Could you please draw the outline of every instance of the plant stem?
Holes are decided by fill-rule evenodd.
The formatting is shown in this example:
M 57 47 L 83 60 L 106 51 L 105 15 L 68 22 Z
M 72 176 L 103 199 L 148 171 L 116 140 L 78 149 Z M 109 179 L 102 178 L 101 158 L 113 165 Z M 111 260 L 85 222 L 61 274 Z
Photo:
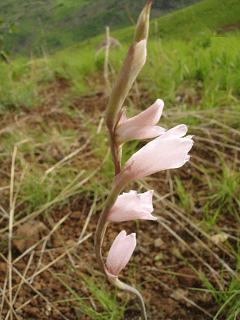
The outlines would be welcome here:
M 114 164 L 115 168 L 115 176 L 119 174 L 121 170 L 121 161 L 118 152 L 115 139 L 115 135 L 114 132 L 109 130 L 110 144 L 112 160 Z
M 107 220 L 107 219 L 109 212 L 113 206 L 117 199 L 120 193 L 125 185 L 124 179 L 124 175 L 123 174 L 123 179 L 121 179 L 116 185 L 115 182 L 109 194 L 104 208 L 102 212 L 98 221 L 98 223 L 95 236 L 95 251 L 98 264 L 101 271 L 105 274 L 105 267 L 102 259 L 101 250 L 104 235 L 106 227 L 105 227 Z
M 124 290 L 128 291 L 136 295 L 138 299 L 139 304 L 141 309 L 141 314 L 142 320 L 147 320 L 147 315 L 144 301 L 142 297 L 142 296 L 138 290 L 133 287 L 130 286 L 124 283 L 119 280 L 118 280 L 115 285 L 121 289 Z

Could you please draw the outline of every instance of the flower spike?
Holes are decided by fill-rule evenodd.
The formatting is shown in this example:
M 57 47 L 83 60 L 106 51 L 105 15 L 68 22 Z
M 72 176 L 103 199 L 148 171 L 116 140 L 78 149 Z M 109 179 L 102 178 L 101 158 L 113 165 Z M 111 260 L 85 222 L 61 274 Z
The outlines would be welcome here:
M 149 19 L 152 0 L 150 0 L 145 6 L 141 13 L 137 22 L 134 36 L 134 40 L 127 54 L 122 67 L 119 72 L 110 95 L 106 115 L 106 123 L 109 131 L 110 145 L 110 149 L 115 171 L 115 175 L 112 187 L 106 200 L 105 205 L 100 215 L 95 236 L 95 246 L 96 258 L 100 269 L 111 283 L 118 288 L 135 294 L 138 300 L 141 311 L 142 320 L 147 320 L 147 314 L 143 298 L 138 290 L 122 282 L 118 278 L 119 273 L 129 261 L 136 246 L 136 233 L 131 233 L 128 237 L 125 231 L 121 231 L 114 240 L 105 263 L 101 253 L 105 232 L 110 221 L 117 222 L 139 219 L 152 220 L 158 219 L 152 215 L 153 209 L 152 200 L 153 194 L 153 190 L 138 194 L 137 191 L 132 190 L 129 192 L 120 194 L 129 182 L 135 179 L 144 177 L 163 170 L 182 167 L 190 158 L 188 154 L 193 144 L 192 136 L 185 136 L 188 129 L 186 125 L 179 125 L 167 131 L 163 127 L 156 126 L 162 114 L 164 104 L 161 99 L 157 99 L 155 103 L 147 109 L 136 116 L 128 119 L 123 108 L 123 104 L 130 89 L 135 80 L 145 63 L 147 54 L 147 42 L 149 30 Z M 125 142 L 137 139 L 148 139 L 155 138 L 130 157 L 122 167 L 121 163 L 122 159 L 122 147 Z

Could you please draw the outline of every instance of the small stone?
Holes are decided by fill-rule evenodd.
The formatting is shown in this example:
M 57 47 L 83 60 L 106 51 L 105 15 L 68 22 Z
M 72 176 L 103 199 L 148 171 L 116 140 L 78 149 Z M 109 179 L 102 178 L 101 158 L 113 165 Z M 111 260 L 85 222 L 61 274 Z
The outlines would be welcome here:
M 169 316 L 172 315 L 173 311 L 180 305 L 177 302 L 170 298 L 169 297 L 166 301 L 166 307 L 165 305 L 164 310 Z
M 190 268 L 188 267 L 184 267 L 180 269 L 179 268 L 178 273 L 186 275 L 187 276 L 179 276 L 179 282 L 183 285 L 188 286 L 186 287 L 191 287 L 195 284 L 196 280 L 196 275 L 194 271 Z
M 0 274 L 5 275 L 7 271 L 7 263 L 0 263 Z
M 80 218 L 81 214 L 81 211 L 76 211 L 71 214 L 71 218 Z
M 72 239 L 70 239 L 66 241 L 66 244 L 69 245 L 73 245 L 77 242 Z
M 15 308 L 17 309 L 21 307 L 21 304 L 19 302 L 15 302 L 14 305 Z
M 46 310 L 50 312 L 52 309 L 52 308 L 48 303 L 46 306 Z
M 52 288 L 50 287 L 44 287 L 41 291 L 42 294 L 46 296 L 49 296 L 52 291 Z
M 31 305 L 34 307 L 37 307 L 38 304 L 36 298 L 35 298 L 31 301 Z
M 57 312 L 57 311 L 53 309 L 52 314 L 52 318 L 54 319 L 59 317 L 59 312 Z
M 176 290 L 170 295 L 171 298 L 177 301 L 182 299 L 184 297 L 182 296 L 187 296 L 188 293 L 189 292 L 180 288 Z
M 49 230 L 48 229 L 42 222 L 38 221 L 31 220 L 20 226 L 17 230 L 14 235 L 15 237 L 13 240 L 13 246 L 19 250 L 22 254 L 24 252 L 37 242 L 43 237 L 43 234 L 47 234 Z
M 31 307 L 33 308 L 29 308 L 28 312 L 33 315 L 35 315 L 39 314 L 39 309 L 35 307 Z
M 155 262 L 155 266 L 158 268 L 159 268 L 163 265 L 162 261 L 157 261 L 159 262 Z
M 84 314 L 77 309 L 74 309 L 74 311 L 78 319 L 82 319 L 86 316 Z
M 156 238 L 158 239 L 155 239 L 154 243 L 154 247 L 157 248 L 161 247 L 161 245 L 162 247 L 164 243 L 162 239 L 160 238 Z

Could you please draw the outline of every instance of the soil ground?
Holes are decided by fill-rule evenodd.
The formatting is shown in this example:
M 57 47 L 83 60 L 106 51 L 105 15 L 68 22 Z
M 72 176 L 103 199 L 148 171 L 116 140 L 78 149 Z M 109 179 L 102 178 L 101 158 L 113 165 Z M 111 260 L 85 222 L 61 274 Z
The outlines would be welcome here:
M 154 213 L 158 218 L 157 222 L 141 221 L 132 221 L 119 224 L 113 222 L 107 229 L 103 251 L 108 250 L 112 242 L 121 229 L 129 233 L 136 232 L 138 243 L 132 259 L 128 266 L 121 272 L 120 279 L 139 288 L 145 300 L 149 319 L 180 320 L 204 320 L 212 319 L 220 307 L 209 292 L 200 289 L 207 289 L 199 275 L 204 275 L 217 291 L 220 285 L 228 286 L 231 277 L 216 257 L 222 258 L 235 271 L 236 262 L 224 244 L 220 242 L 216 245 L 200 232 L 185 213 L 176 204 L 177 196 L 172 189 L 172 178 L 176 173 L 184 185 L 196 175 L 205 175 L 188 162 L 183 168 L 169 172 L 160 172 L 127 187 L 141 188 L 143 193 L 149 189 L 155 189 Z M 14 306 L 13 318 L 21 320 L 40 319 L 77 319 L 90 320 L 91 318 L 75 308 L 77 301 L 63 301 L 67 299 L 73 300 L 75 296 L 90 298 L 86 302 L 89 306 L 101 313 L 102 307 L 92 298 L 93 294 L 81 280 L 83 276 L 94 276 L 102 280 L 106 288 L 108 284 L 99 272 L 94 253 L 94 235 L 100 211 L 90 217 L 89 214 L 94 201 L 94 196 L 88 193 L 69 197 L 63 206 L 54 206 L 42 213 L 28 218 L 26 214 L 16 219 L 13 229 L 13 242 L 12 259 L 13 263 L 12 278 L 12 298 L 19 289 Z M 64 87 L 58 81 L 46 94 L 48 101 L 30 110 L 24 110 L 21 114 L 14 112 L 9 116 L 0 118 L 2 137 L 14 128 L 21 130 L 25 124 L 37 130 L 44 130 L 43 124 L 47 126 L 61 125 L 63 129 L 79 130 L 79 119 L 72 119 L 55 107 L 56 103 L 64 100 Z M 106 107 L 107 99 L 103 93 L 77 99 L 68 107 L 77 109 L 89 117 L 102 116 Z M 7 260 L 8 252 L 6 244 L 0 257 L 0 281 L 2 305 L 2 319 L 6 319 L 9 309 L 8 265 Z M 99 164 L 92 154 L 84 164 L 80 156 L 92 151 L 90 145 L 71 160 L 77 171 L 91 166 L 95 169 Z M 140 313 L 135 297 L 127 294 L 129 301 L 123 319 L 139 319 Z M 207 151 L 200 148 L 193 148 L 192 152 L 195 165 L 200 165 L 202 158 L 217 165 L 214 158 Z M 199 203 L 191 208 L 190 216 L 201 223 L 201 200 L 202 188 L 199 182 L 194 188 L 194 192 L 199 193 Z M 236 223 L 232 216 L 225 215 L 218 222 L 218 227 L 223 230 L 237 230 Z M 5 161 L 4 170 L 0 171 L 1 186 L 8 185 L 11 174 L 11 159 Z M 9 189 L 0 190 L 1 206 L 9 212 Z M 1 219 L 1 241 L 6 243 L 8 236 L 8 219 Z M 86 141 L 89 135 L 86 130 L 81 129 L 82 136 L 75 147 L 77 148 Z M 61 157 L 60 149 L 49 150 L 58 162 Z M 16 207 L 15 216 L 24 211 L 24 202 Z M 16 168 L 16 177 L 20 176 L 22 169 Z M 123 293 L 119 291 L 117 297 L 120 303 Z M 27 253 L 28 249 L 38 241 L 37 246 Z M 77 245 L 80 235 L 84 241 Z M 47 160 L 47 154 L 45 159 L 39 158 L 39 163 Z M 21 282 L 21 274 L 28 282 Z M 236 242 L 230 240 L 231 245 L 235 248 Z M 112 294 L 115 289 L 109 284 Z M 217 319 L 226 319 L 224 314 Z M 190 267 L 189 262 L 195 268 L 196 272 Z M 204 248 L 205 243 L 209 249 Z M 85 225 L 86 229 L 82 234 Z

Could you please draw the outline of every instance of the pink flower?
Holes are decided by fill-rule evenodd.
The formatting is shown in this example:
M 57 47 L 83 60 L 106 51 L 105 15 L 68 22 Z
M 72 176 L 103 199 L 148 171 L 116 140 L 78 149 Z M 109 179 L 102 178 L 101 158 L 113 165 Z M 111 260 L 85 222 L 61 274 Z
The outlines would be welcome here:
M 152 199 L 153 194 L 153 190 L 151 190 L 141 194 L 137 194 L 137 191 L 132 190 L 128 193 L 123 193 L 122 195 L 118 196 L 117 200 L 112 208 L 109 213 L 107 220 L 116 222 L 132 220 L 138 219 L 153 220 L 158 219 L 150 214 L 153 212 Z
M 106 264 L 106 269 L 108 276 L 112 277 L 117 277 L 120 272 L 126 265 L 130 259 L 134 250 L 136 246 L 136 235 L 137 234 L 133 233 L 127 236 L 125 231 L 121 231 L 115 239 L 109 251 Z
M 117 127 L 115 132 L 117 136 L 117 140 L 119 145 L 127 141 L 137 139 L 153 138 L 158 136 L 164 133 L 165 129 L 158 126 L 155 126 L 158 122 L 161 116 L 164 105 L 164 103 L 161 99 L 157 99 L 155 103 L 147 109 L 136 116 L 132 118 L 128 119 L 124 113 L 120 119 L 120 123 Z
M 187 131 L 187 126 L 182 124 L 175 127 L 169 130 L 163 134 L 147 144 L 134 154 L 132 156 L 125 164 L 122 170 L 118 176 L 116 176 L 115 182 L 117 183 L 122 176 L 126 183 L 131 180 L 144 177 L 145 176 L 150 175 L 156 172 L 168 169 L 178 168 L 184 165 L 190 158 L 188 153 L 192 147 L 193 143 L 192 136 L 183 137 Z

